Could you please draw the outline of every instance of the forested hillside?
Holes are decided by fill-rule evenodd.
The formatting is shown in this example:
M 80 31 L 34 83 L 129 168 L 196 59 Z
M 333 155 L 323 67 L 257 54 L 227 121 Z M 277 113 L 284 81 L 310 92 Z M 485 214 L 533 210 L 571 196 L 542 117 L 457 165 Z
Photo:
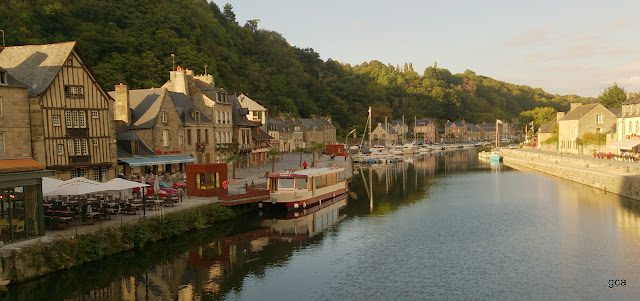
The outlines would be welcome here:
M 397 119 L 404 115 L 410 121 L 414 116 L 435 118 L 439 121 L 465 119 L 473 123 L 518 117 L 519 112 L 537 107 L 550 107 L 567 110 L 569 101 L 589 102 L 594 100 L 573 96 L 552 95 L 540 89 L 506 83 L 468 71 L 461 74 L 453 74 L 435 64 L 421 74 L 414 71 L 410 63 L 400 66 L 393 66 L 375 61 L 352 66 L 332 60 L 323 61 L 313 49 L 301 49 L 289 44 L 281 34 L 267 29 L 260 29 L 257 19 L 240 25 L 231 6 L 198 0 L 0 0 L 0 29 L 5 31 L 7 45 L 40 44 L 75 40 L 105 89 L 110 92 L 118 82 L 128 83 L 133 88 L 160 87 L 168 78 L 168 72 L 173 67 L 171 54 L 175 54 L 176 64 L 200 74 L 205 70 L 215 76 L 217 85 L 232 93 L 243 93 L 267 107 L 273 116 L 279 112 L 293 116 L 331 115 L 338 127 L 338 136 L 355 127 L 364 128 L 368 106 L 373 106 L 374 118 L 379 122 L 385 117 Z

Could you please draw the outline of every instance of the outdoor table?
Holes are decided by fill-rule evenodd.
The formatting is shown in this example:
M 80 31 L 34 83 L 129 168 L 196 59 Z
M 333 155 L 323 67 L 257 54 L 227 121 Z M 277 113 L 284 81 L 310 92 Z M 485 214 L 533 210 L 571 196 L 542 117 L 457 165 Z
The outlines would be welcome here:
M 57 218 L 59 221 L 59 225 L 61 229 L 66 229 L 71 221 L 72 221 L 72 218 L 70 217 L 57 217 Z

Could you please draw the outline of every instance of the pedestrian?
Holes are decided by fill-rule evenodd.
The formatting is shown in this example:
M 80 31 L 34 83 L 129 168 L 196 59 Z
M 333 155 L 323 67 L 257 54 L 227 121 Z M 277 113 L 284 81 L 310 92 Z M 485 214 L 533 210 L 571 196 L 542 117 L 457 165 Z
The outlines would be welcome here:
M 346 151 L 345 150 L 344 155 L 345 161 L 347 161 L 347 156 L 348 156 Z
M 306 169 L 307 169 L 307 163 L 305 160 L 303 163 L 303 168 Z

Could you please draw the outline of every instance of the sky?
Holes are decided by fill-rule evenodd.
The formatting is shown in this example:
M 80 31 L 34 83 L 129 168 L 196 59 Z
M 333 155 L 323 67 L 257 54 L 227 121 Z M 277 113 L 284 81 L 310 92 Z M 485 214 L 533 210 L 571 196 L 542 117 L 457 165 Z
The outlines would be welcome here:
M 312 48 L 325 60 L 329 59 L 353 65 L 374 60 L 401 66 L 411 62 L 415 71 L 422 74 L 425 68 L 437 62 L 438 68 L 445 68 L 454 73 L 462 73 L 468 69 L 478 74 L 511 83 L 531 86 L 555 94 L 573 94 L 596 98 L 606 88 L 616 83 L 628 92 L 640 92 L 640 39 L 634 38 L 640 31 L 640 1 L 542 0 L 531 1 L 463 0 L 454 1 L 410 0 L 383 1 L 379 0 L 327 0 L 319 1 L 297 0 L 233 0 L 225 2 L 214 1 L 222 9 L 227 2 L 232 5 L 237 21 L 243 26 L 247 20 L 259 19 L 258 28 L 279 32 L 293 47 Z

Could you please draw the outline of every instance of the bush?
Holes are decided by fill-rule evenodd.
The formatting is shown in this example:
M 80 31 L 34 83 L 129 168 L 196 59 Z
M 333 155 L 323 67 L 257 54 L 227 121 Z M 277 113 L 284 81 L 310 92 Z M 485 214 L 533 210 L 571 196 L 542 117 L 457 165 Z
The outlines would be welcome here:
M 216 222 L 230 219 L 245 212 L 247 208 L 235 210 L 215 204 L 210 204 L 191 210 L 172 213 L 164 216 L 140 220 L 138 223 L 128 225 L 118 228 L 111 228 L 80 236 L 70 239 L 62 239 L 43 244 L 37 244 L 25 249 L 24 253 L 32 255 L 32 263 L 37 268 L 45 266 L 52 270 L 66 269 L 103 258 L 126 250 L 143 247 L 145 244 L 185 233 L 189 231 L 202 229 Z

